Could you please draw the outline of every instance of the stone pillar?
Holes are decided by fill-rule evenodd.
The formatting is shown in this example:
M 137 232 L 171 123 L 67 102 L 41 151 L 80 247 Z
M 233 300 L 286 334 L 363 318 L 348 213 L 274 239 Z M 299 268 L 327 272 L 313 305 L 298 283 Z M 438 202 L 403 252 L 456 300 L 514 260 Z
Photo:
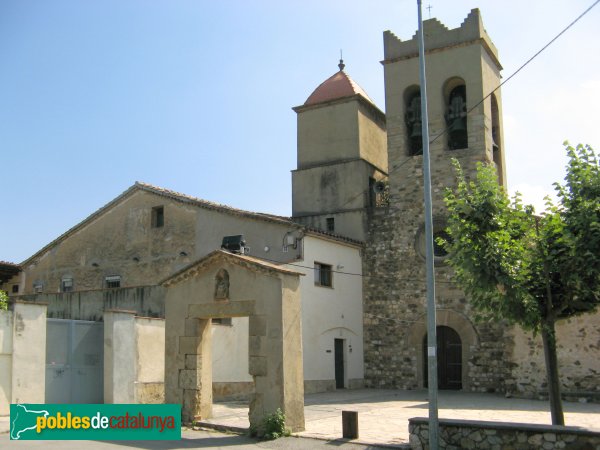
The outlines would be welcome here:
M 179 371 L 178 386 L 183 395 L 182 416 L 183 423 L 189 423 L 201 419 L 206 419 L 212 417 L 212 346 L 211 319 L 186 319 L 185 336 L 179 336 L 179 356 L 185 360 L 185 367 Z
M 301 321 L 301 307 L 299 293 L 299 277 L 283 277 L 280 297 L 259 308 L 266 314 L 251 315 L 249 319 L 249 373 L 253 376 L 255 384 L 255 393 L 250 403 L 249 417 L 251 426 L 259 428 L 264 418 L 279 409 L 286 415 L 286 425 L 294 432 L 305 430 L 302 346 Z
M 17 301 L 13 304 L 12 361 L 12 382 L 11 403 L 45 403 L 46 336 L 47 304 L 30 302 Z
M 135 403 L 136 362 L 136 344 L 135 311 L 118 310 L 114 309 L 104 311 L 104 403 Z

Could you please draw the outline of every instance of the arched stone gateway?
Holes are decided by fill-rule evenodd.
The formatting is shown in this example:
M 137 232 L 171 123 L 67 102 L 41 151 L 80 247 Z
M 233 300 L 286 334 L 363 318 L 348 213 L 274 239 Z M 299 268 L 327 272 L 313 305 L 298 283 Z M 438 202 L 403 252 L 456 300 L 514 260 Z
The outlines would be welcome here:
M 462 389 L 462 346 L 460 337 L 454 329 L 446 326 L 438 326 L 436 329 L 437 351 L 437 358 L 438 388 L 444 390 L 458 390 Z M 428 363 L 425 357 L 423 357 L 424 386 L 427 387 L 428 383 Z M 427 333 L 423 339 L 423 355 L 427 354 Z
M 469 391 L 471 387 L 471 379 L 468 372 L 469 363 L 472 348 L 479 344 L 479 338 L 476 330 L 471 321 L 462 314 L 449 309 L 441 309 L 436 312 L 438 350 L 438 365 L 441 361 L 445 366 L 444 383 L 438 370 L 439 385 L 440 389 L 460 389 Z M 422 346 L 427 334 L 426 323 L 426 318 L 424 314 L 410 329 L 408 340 L 409 344 L 416 352 L 417 358 L 416 365 L 418 386 L 427 387 L 426 358 L 426 349 Z M 439 360 L 440 352 L 444 352 L 443 361 Z
M 304 401 L 300 295 L 299 280 L 300 273 L 250 257 L 217 250 L 199 261 L 183 269 L 161 283 L 167 289 L 165 307 L 165 402 L 182 404 L 182 418 L 184 422 L 211 417 L 212 404 L 211 318 L 238 317 L 249 316 L 249 371 L 254 380 L 255 392 L 250 403 L 249 417 L 251 426 L 259 426 L 263 418 L 280 408 L 286 416 L 286 426 L 297 432 L 304 429 Z

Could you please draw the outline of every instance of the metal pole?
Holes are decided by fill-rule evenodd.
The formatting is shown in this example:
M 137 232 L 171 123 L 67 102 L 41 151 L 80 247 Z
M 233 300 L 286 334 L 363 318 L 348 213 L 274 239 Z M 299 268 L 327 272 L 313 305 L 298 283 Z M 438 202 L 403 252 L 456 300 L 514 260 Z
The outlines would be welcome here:
M 424 188 L 425 222 L 427 292 L 427 331 L 428 388 L 429 398 L 429 449 L 438 450 L 439 442 L 438 437 L 439 433 L 437 392 L 438 394 L 436 324 L 435 287 L 432 206 L 429 139 L 425 59 L 421 0 L 417 0 L 418 6 L 418 20 L 419 24 L 418 31 L 421 100 L 421 111 L 423 158 Z

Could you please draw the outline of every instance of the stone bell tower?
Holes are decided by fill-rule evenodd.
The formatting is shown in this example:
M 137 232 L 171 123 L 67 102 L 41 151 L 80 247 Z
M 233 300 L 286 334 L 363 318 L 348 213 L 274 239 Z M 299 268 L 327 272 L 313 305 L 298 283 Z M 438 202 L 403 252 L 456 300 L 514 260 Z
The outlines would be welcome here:
M 365 378 L 368 385 L 374 387 L 395 387 L 407 389 L 424 387 L 427 379 L 424 352 L 426 329 L 426 306 L 424 215 L 420 98 L 417 35 L 404 42 L 388 31 L 384 33 L 384 62 L 387 120 L 390 206 L 376 211 L 371 220 L 364 261 L 365 361 Z M 497 50 L 485 30 L 478 9 L 473 9 L 459 28 L 449 29 L 436 19 L 424 21 L 429 119 L 434 226 L 434 234 L 444 233 L 446 212 L 443 200 L 444 189 L 455 184 L 451 160 L 456 157 L 467 174 L 473 173 L 478 161 L 495 164 L 501 184 L 505 186 L 500 91 L 486 98 L 500 83 L 500 66 Z M 445 250 L 435 247 L 438 354 L 440 388 L 479 391 L 505 387 L 508 376 L 500 362 L 505 351 L 503 328 L 494 324 L 483 327 L 473 322 L 471 307 L 463 292 L 452 283 L 450 269 L 444 265 Z
M 345 66 L 340 59 L 339 70 L 316 88 L 303 105 L 293 108 L 297 115 L 298 138 L 297 157 L 297 169 L 292 172 L 292 214 L 295 221 L 329 232 L 364 241 L 366 237 L 368 211 L 376 202 L 372 185 L 387 176 L 386 130 L 384 113 L 379 109 L 360 86 L 344 71 Z

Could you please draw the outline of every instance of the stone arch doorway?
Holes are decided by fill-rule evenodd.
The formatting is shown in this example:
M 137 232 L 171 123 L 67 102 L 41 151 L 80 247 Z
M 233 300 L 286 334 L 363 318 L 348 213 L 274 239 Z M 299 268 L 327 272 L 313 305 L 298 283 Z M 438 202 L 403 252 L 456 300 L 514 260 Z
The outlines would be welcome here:
M 459 334 L 453 329 L 447 326 L 436 326 L 437 350 L 438 388 L 444 390 L 458 390 L 462 389 L 462 343 Z M 427 352 L 427 333 L 423 339 L 423 344 L 422 348 L 423 354 L 423 360 L 424 386 L 428 387 L 428 364 L 426 356 Z
M 461 389 L 469 391 L 471 388 L 471 379 L 468 369 L 470 361 L 472 357 L 472 350 L 479 346 L 479 336 L 474 326 L 467 316 L 462 313 L 449 309 L 438 309 L 436 312 L 436 321 L 438 327 L 443 326 L 453 329 L 459 336 L 461 343 Z M 424 369 L 426 357 L 423 351 L 423 339 L 427 332 L 426 328 L 427 318 L 425 314 L 422 314 L 409 330 L 408 333 L 407 341 L 415 360 L 414 368 L 415 372 L 415 377 L 414 384 L 415 388 L 420 387 L 425 387 L 427 378 Z
M 165 311 L 165 402 L 182 404 L 182 421 L 186 423 L 212 417 L 212 367 L 211 318 L 249 317 L 248 367 L 255 387 L 250 403 L 249 419 L 250 425 L 260 430 L 263 419 L 280 408 L 286 416 L 286 426 L 293 431 L 304 431 L 304 400 L 300 294 L 299 279 L 300 273 L 250 257 L 217 250 L 173 275 L 161 283 L 166 288 Z

